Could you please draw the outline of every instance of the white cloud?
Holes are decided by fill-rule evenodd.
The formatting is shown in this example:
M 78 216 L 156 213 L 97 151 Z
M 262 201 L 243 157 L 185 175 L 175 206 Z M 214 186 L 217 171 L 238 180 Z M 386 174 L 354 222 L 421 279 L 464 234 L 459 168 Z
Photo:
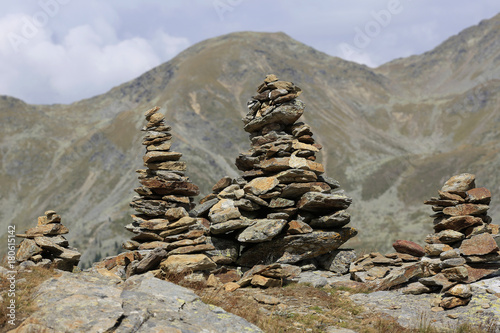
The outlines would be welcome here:
M 31 103 L 67 103 L 102 93 L 117 85 L 140 75 L 174 56 L 190 44 L 186 38 L 172 36 L 160 29 L 151 37 L 130 36 L 120 41 L 116 28 L 106 21 L 98 18 L 91 24 L 78 25 L 69 29 L 58 38 L 59 42 L 54 41 L 54 34 L 49 24 L 36 27 L 27 35 L 24 30 L 33 17 L 21 13 L 0 18 L 0 31 L 9 32 L 0 35 L 0 68 L 2 72 L 0 79 L 0 93 L 14 96 Z M 19 42 L 12 43 L 12 36 L 18 36 Z
M 272 1 L 224 0 L 211 1 L 199 0 L 171 1 L 144 0 L 139 3 L 135 0 L 83 1 L 59 0 L 39 0 L 35 1 L 5 1 L 0 19 L 0 93 L 11 95 L 32 103 L 71 102 L 105 92 L 113 87 L 142 74 L 149 69 L 170 59 L 194 42 L 236 31 L 282 31 L 294 38 L 321 51 L 373 67 L 399 57 L 417 54 L 430 50 L 450 36 L 473 24 L 477 24 L 479 19 L 491 17 L 500 10 L 500 3 L 496 0 L 485 0 L 481 2 L 446 0 L 439 1 L 429 0 L 414 1 L 400 0 L 402 12 L 392 15 L 389 25 L 381 24 L 380 31 L 372 34 L 363 42 L 359 30 L 365 32 L 376 19 L 375 14 L 388 9 L 390 4 L 398 0 L 376 0 L 353 2 L 324 1 L 313 4 L 307 2 L 278 0 Z M 230 7 L 221 19 L 213 3 L 223 3 Z M 353 52 L 344 52 L 340 47 L 345 44 L 351 46 Z M 20 35 L 17 44 L 12 42 L 12 33 Z M 35 22 L 36 33 L 29 29 Z

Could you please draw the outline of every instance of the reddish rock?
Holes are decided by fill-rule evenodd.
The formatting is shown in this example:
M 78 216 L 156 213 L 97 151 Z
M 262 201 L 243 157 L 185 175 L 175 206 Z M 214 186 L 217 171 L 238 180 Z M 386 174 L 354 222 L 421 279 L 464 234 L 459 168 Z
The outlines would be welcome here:
M 459 202 L 459 201 L 454 200 L 450 200 L 435 198 L 431 198 L 430 200 L 426 200 L 424 203 L 424 204 L 429 205 L 445 207 L 454 206 L 460 203 Z
M 470 190 L 466 192 L 467 194 L 467 200 L 472 203 L 474 203 L 489 204 L 491 200 L 491 192 L 487 189 L 483 187 L 481 188 L 475 188 Z
M 288 227 L 287 232 L 289 234 L 304 234 L 312 232 L 313 230 L 309 225 L 303 222 L 295 220 L 293 220 L 288 223 Z
M 219 279 L 219 281 L 223 283 L 234 282 L 239 281 L 241 277 L 240 276 L 237 272 L 236 270 L 227 270 L 229 271 L 224 271 L 226 272 L 216 274 L 215 277 Z
M 166 181 L 156 178 L 147 178 L 140 180 L 141 184 L 148 188 L 150 188 L 154 193 L 162 195 L 167 194 L 173 194 L 191 196 L 197 196 L 200 192 L 199 188 L 194 184 L 189 182 L 179 181 Z
M 447 207 L 443 209 L 443 213 L 447 215 L 455 216 L 472 215 L 481 215 L 486 213 L 489 208 L 489 206 L 488 205 L 478 204 L 462 204 L 452 207 Z
M 465 201 L 466 200 L 459 195 L 447 192 L 439 191 L 438 191 L 440 199 L 459 201 L 457 202 L 464 203 Z
M 415 243 L 411 241 L 405 240 L 398 240 L 392 244 L 393 248 L 398 252 L 400 253 L 409 254 L 413 256 L 420 257 L 424 256 L 425 254 L 424 248 L 418 244 Z
M 227 176 L 222 178 L 212 187 L 212 191 L 217 193 L 219 192 L 230 185 L 231 185 L 232 181 L 233 180 L 229 177 Z
M 499 250 L 498 246 L 495 240 L 491 234 L 485 233 L 473 236 L 469 239 L 465 239 L 462 243 L 459 249 L 463 255 L 484 255 L 490 253 L 495 252 Z
M 466 267 L 468 272 L 468 278 L 464 282 L 469 284 L 479 280 L 493 273 L 496 273 L 500 268 L 500 264 L 467 264 L 463 266 Z

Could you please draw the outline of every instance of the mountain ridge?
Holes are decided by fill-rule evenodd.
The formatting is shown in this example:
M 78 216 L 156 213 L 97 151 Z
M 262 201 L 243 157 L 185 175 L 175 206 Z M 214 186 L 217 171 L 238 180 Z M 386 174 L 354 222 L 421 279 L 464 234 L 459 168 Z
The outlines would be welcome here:
M 386 251 L 394 239 L 402 238 L 420 242 L 433 227 L 422 202 L 453 174 L 466 171 L 478 174 L 478 185 L 498 189 L 500 178 L 495 173 L 500 145 L 497 110 L 500 97 L 500 72 L 490 69 L 500 58 L 500 38 L 495 28 L 500 20 L 498 16 L 467 29 L 461 36 L 495 36 L 496 40 L 487 43 L 492 60 L 481 71 L 488 74 L 488 80 L 474 83 L 472 76 L 436 96 L 432 87 L 423 89 L 425 78 L 414 78 L 412 74 L 429 71 L 427 67 L 411 66 L 416 58 L 428 66 L 440 66 L 433 59 L 436 55 L 432 52 L 393 61 L 374 69 L 330 56 L 303 44 L 282 33 L 239 32 L 206 40 L 187 49 L 171 60 L 103 94 L 69 104 L 31 105 L 10 97 L 0 97 L 0 159 L 3 173 L 0 177 L 1 190 L 0 217 L 4 223 L 18 224 L 19 232 L 35 223 L 37 215 L 52 208 L 62 215 L 70 230 L 70 244 L 83 250 L 82 262 L 87 263 L 102 255 L 115 253 L 121 240 L 130 237 L 123 228 L 132 212 L 127 206 L 138 184 L 134 170 L 142 167 L 141 140 L 142 112 L 156 105 L 160 106 L 172 128 L 174 149 L 183 153 L 188 165 L 187 175 L 207 194 L 214 183 L 223 176 L 238 176 L 234 162 L 239 152 L 249 149 L 249 141 L 240 118 L 246 113 L 246 100 L 254 94 L 254 85 L 271 72 L 302 87 L 306 109 L 302 119 L 312 127 L 317 142 L 324 146 L 321 158 L 328 176 L 338 179 L 354 201 L 352 208 L 353 226 L 360 229 L 360 235 L 346 245 L 361 249 Z M 447 48 L 457 40 L 453 36 L 434 49 Z M 491 213 L 494 219 L 500 217 L 494 202 Z M 480 49 L 471 49 L 466 52 L 482 53 Z

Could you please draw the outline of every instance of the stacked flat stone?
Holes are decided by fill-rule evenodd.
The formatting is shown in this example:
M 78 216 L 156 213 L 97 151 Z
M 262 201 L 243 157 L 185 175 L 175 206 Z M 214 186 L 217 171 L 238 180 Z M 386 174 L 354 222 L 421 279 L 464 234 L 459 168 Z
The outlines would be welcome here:
M 384 256 L 378 253 L 366 255 L 353 262 L 350 268 L 351 275 L 354 280 L 365 282 L 378 289 L 386 289 L 406 285 L 402 293 L 413 294 L 440 292 L 442 296 L 434 300 L 432 306 L 438 311 L 468 304 L 473 294 L 469 284 L 492 274 L 496 274 L 500 271 L 499 226 L 491 223 L 491 219 L 487 214 L 491 197 L 490 191 L 485 188 L 475 188 L 475 178 L 473 174 L 464 173 L 450 178 L 438 192 L 439 196 L 426 200 L 424 204 L 431 205 L 434 212 L 434 234 L 427 236 L 425 249 L 413 242 L 405 240 L 398 240 L 392 245 L 397 252 Z
M 210 241 L 218 250 L 211 252 L 218 263 L 236 263 L 242 266 L 251 267 L 257 264 L 269 265 L 273 263 L 294 264 L 329 253 L 357 234 L 356 230 L 346 226 L 350 221 L 350 215 L 345 210 L 353 201 L 341 191 L 335 191 L 340 187 L 338 182 L 323 175 L 324 166 L 316 161 L 316 154 L 323 147 L 315 142 L 310 126 L 298 121 L 304 110 L 304 103 L 297 99 L 302 90 L 291 82 L 281 81 L 274 75 L 268 75 L 247 104 L 249 111 L 243 120 L 244 130 L 250 133 L 251 149 L 237 157 L 236 165 L 242 172 L 241 177 L 234 179 L 225 176 L 213 188 L 213 193 L 201 200 L 199 206 L 191 212 L 191 216 L 206 217 L 210 222 Z
M 465 173 L 451 177 L 438 192 L 439 196 L 426 201 L 425 204 L 430 205 L 435 213 L 430 217 L 434 217 L 434 233 L 426 237 L 425 257 L 421 258 L 425 274 L 430 277 L 420 279 L 419 282 L 431 288 L 437 288 L 444 292 L 452 288 L 456 285 L 472 283 L 490 274 L 497 272 L 500 268 L 500 254 L 498 245 L 495 239 L 498 235 L 498 225 L 491 224 L 491 217 L 487 215 L 492 194 L 485 187 L 475 188 L 475 175 Z M 447 308 L 467 304 L 470 299 L 471 294 L 467 292 L 468 297 L 458 296 L 451 294 L 443 299 L 441 306 Z M 454 289 L 468 289 L 462 286 Z
M 38 222 L 37 226 L 29 229 L 23 234 L 18 234 L 15 236 L 24 238 L 20 244 L 16 256 L 16 261 L 20 263 L 32 261 L 34 265 L 47 267 L 51 266 L 63 270 L 72 271 L 74 267 L 78 265 L 81 255 L 76 249 L 69 247 L 69 243 L 63 235 L 69 232 L 68 228 L 61 224 L 61 216 L 52 210 L 44 212 L 45 215 L 38 217 Z
M 205 234 L 208 230 L 208 221 L 198 218 L 189 217 L 188 211 L 194 206 L 193 197 L 199 194 L 199 188 L 185 176 L 186 162 L 180 161 L 182 154 L 171 150 L 171 128 L 164 123 L 164 116 L 158 112 L 159 106 L 145 112 L 145 117 L 148 122 L 142 130 L 147 133 L 142 142 L 146 147 L 146 152 L 143 158 L 146 169 L 137 170 L 141 186 L 134 190 L 140 195 L 134 198 L 130 205 L 138 213 L 132 216 L 133 222 L 125 227 L 137 235 L 123 244 L 124 249 L 142 251 L 139 255 L 130 258 L 141 258 L 141 260 L 134 260 L 128 270 L 127 274 L 140 273 L 157 268 L 163 260 L 176 263 L 181 262 L 188 264 L 191 259 L 208 262 L 210 267 L 216 265 L 203 255 L 204 251 L 214 249 L 212 245 L 206 244 L 206 238 Z M 162 265 L 166 270 L 168 265 Z

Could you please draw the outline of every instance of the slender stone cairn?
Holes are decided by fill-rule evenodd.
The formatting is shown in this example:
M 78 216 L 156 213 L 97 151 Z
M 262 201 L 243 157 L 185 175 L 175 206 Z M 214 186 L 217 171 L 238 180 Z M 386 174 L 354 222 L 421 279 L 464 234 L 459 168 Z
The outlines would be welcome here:
M 158 112 L 159 106 L 145 112 L 147 123 L 142 131 L 148 132 L 141 143 L 146 146 L 146 152 L 143 158 L 146 169 L 137 170 L 141 186 L 133 190 L 140 195 L 134 198 L 130 205 L 138 213 L 132 216 L 133 222 L 125 227 L 136 235 L 122 245 L 127 250 L 138 251 L 134 256 L 130 256 L 130 264 L 127 268 L 127 276 L 159 268 L 165 271 L 172 269 L 178 271 L 188 268 L 194 271 L 208 269 L 216 266 L 203 252 L 214 249 L 213 245 L 206 244 L 206 235 L 209 224 L 205 219 L 189 217 L 188 211 L 194 207 L 193 197 L 199 195 L 199 188 L 185 176 L 186 162 L 180 161 L 182 153 L 171 151 L 171 128 L 164 123 L 164 116 Z
M 323 147 L 315 142 L 310 126 L 298 121 L 304 111 L 304 103 L 297 99 L 302 90 L 291 82 L 281 81 L 274 75 L 268 75 L 247 104 L 249 111 L 243 120 L 244 130 L 250 133 L 251 149 L 237 157 L 236 165 L 242 173 L 240 178 L 223 177 L 213 188 L 213 193 L 202 199 L 199 204 L 190 214 L 196 217 L 206 217 L 210 222 L 210 232 L 209 243 L 214 245 L 217 250 L 208 252 L 218 264 L 236 263 L 245 267 L 251 267 L 257 264 L 295 264 L 330 253 L 357 234 L 357 230 L 346 226 L 350 221 L 350 215 L 346 210 L 353 200 L 340 191 L 337 181 L 323 175 L 325 167 L 316 161 L 316 154 Z
M 61 224 L 61 216 L 52 210 L 44 212 L 45 215 L 38 217 L 38 222 L 37 226 L 29 229 L 23 234 L 18 234 L 15 236 L 23 238 L 16 255 L 16 261 L 19 263 L 31 261 L 33 265 L 46 267 L 53 266 L 61 270 L 72 271 L 74 267 L 78 265 L 81 255 L 76 249 L 69 247 L 69 243 L 63 235 L 69 232 L 68 228 Z

